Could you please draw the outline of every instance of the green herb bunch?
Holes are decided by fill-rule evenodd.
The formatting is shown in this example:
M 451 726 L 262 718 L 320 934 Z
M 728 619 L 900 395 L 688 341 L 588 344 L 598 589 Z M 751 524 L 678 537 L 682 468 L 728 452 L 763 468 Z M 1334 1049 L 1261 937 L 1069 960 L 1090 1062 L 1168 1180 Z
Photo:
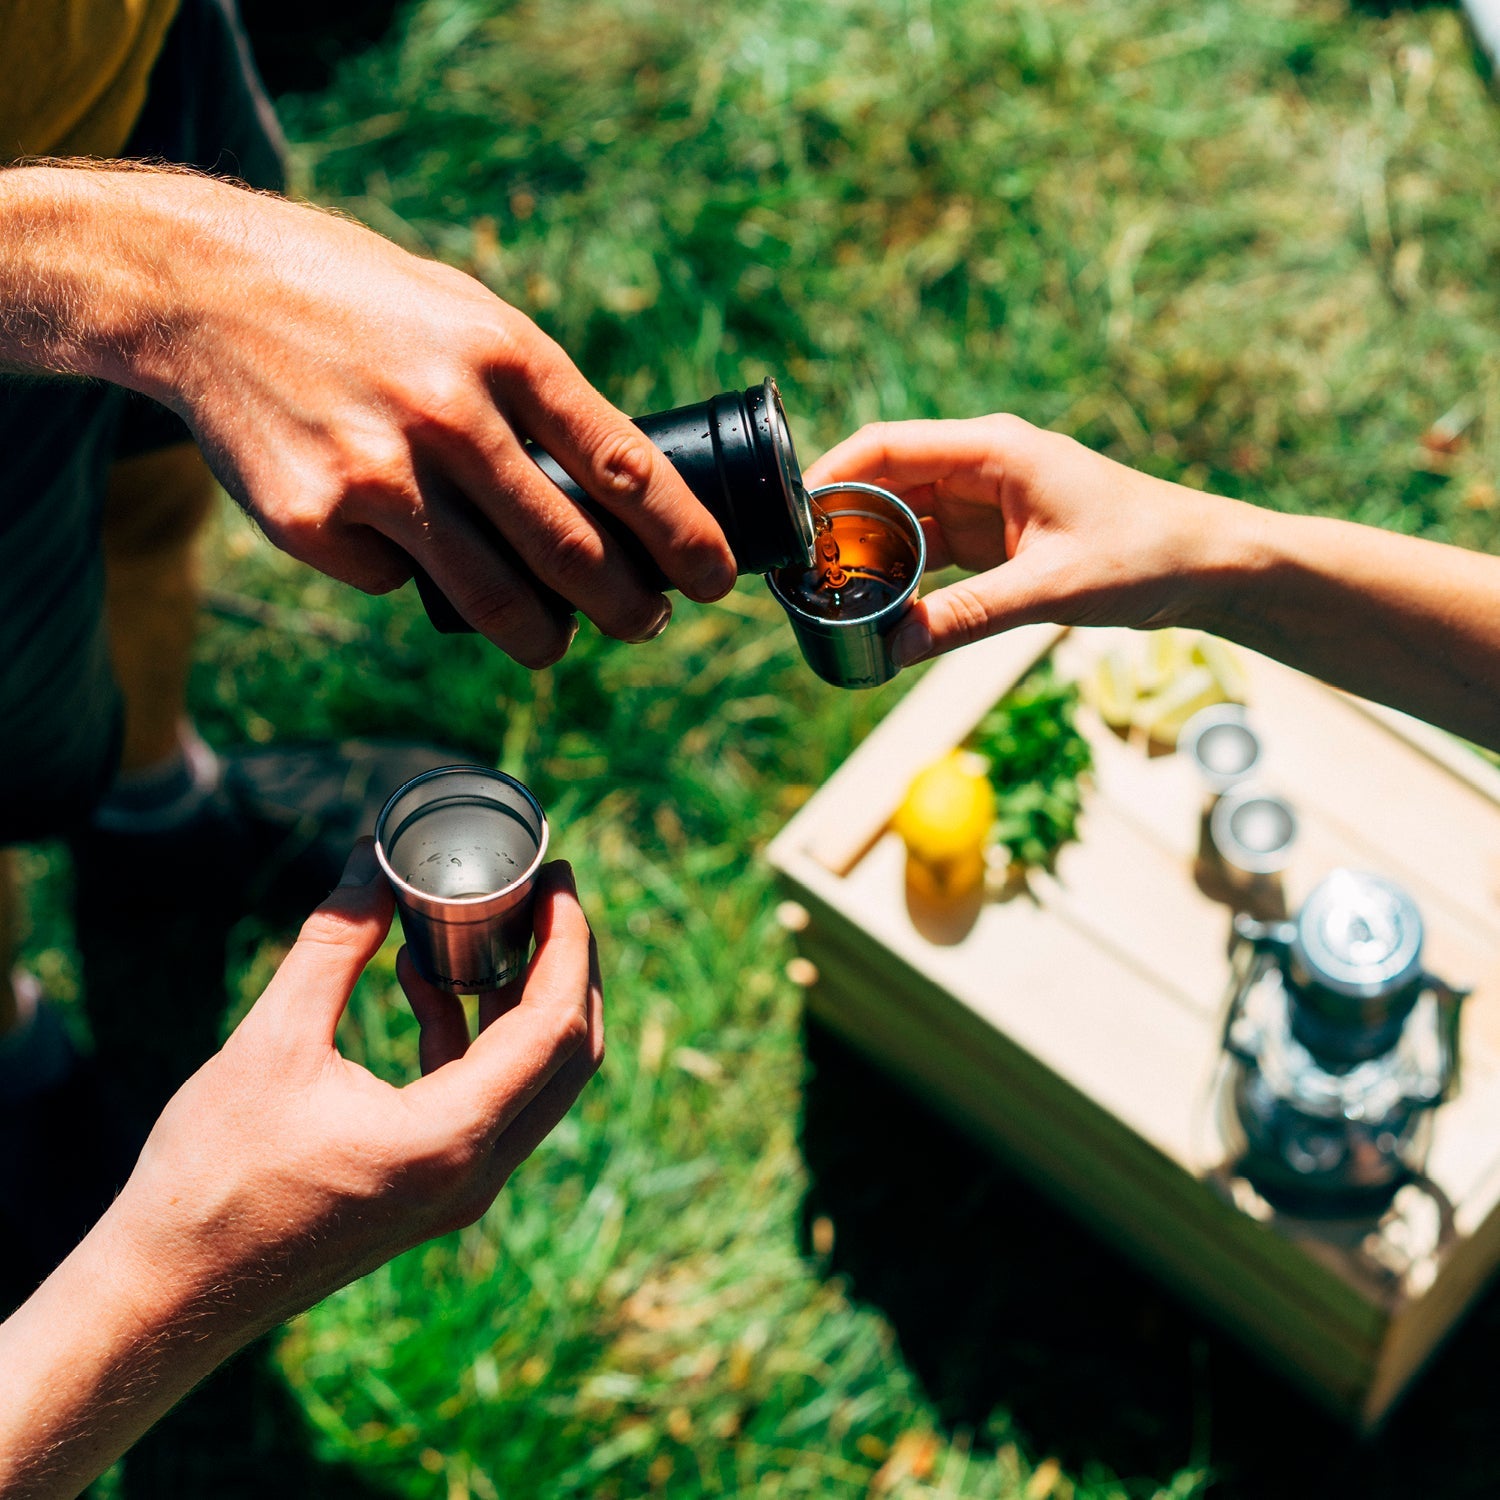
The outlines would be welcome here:
M 1091 748 L 1076 726 L 1077 685 L 1059 678 L 1049 661 L 1036 668 L 990 710 L 969 739 L 970 747 L 985 757 L 997 800 L 996 838 L 1009 847 L 1013 860 L 1027 866 L 1050 864 L 1060 848 L 1075 836 L 1082 795 L 1080 782 L 1091 766 Z

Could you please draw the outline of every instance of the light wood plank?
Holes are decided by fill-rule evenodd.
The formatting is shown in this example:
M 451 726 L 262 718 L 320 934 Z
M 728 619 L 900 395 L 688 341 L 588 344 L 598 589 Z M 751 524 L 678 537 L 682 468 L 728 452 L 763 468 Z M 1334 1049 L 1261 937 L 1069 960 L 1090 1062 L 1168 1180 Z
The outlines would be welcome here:
M 827 786 L 810 799 L 797 819 L 797 837 L 802 847 L 834 874 L 846 874 L 892 817 L 914 775 L 941 750 L 962 742 L 997 699 L 1047 653 L 1064 632 L 1062 626 L 1040 625 L 1023 627 L 967 647 L 939 662 L 870 734 L 842 766 L 837 789 Z
M 1251 682 L 1252 714 L 1267 726 L 1266 739 L 1275 746 L 1278 770 L 1295 802 L 1317 810 L 1331 823 L 1338 823 L 1352 843 L 1368 848 L 1377 868 L 1410 882 L 1421 906 L 1442 906 L 1474 923 L 1491 943 L 1500 942 L 1500 808 L 1473 788 L 1441 770 L 1340 695 L 1313 680 L 1252 653 L 1245 653 Z
M 1181 1161 L 1192 1160 L 1192 1084 L 1210 1074 L 1217 1055 L 1216 1037 L 1153 981 L 1057 921 L 1053 915 L 1026 898 L 985 905 L 971 934 L 961 944 L 935 948 L 915 929 L 904 899 L 904 849 L 895 835 L 886 834 L 848 876 L 843 893 L 846 908 L 872 920 L 884 946 L 927 975 L 1043 1063 L 1059 1072 L 1153 1144 Z

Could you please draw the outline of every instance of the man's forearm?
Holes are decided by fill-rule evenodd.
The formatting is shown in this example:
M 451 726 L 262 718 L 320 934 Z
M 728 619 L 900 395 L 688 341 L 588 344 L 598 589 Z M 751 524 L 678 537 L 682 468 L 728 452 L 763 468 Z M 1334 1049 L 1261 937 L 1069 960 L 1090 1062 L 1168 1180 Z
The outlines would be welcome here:
M 1488 746 L 1500 749 L 1500 558 L 1324 518 L 1288 516 L 1236 504 L 1214 541 L 1221 560 L 1186 623 L 1206 628 L 1361 695 L 1387 703 Z
M 172 394 L 171 364 L 181 337 L 195 322 L 194 297 L 212 267 L 233 253 L 234 223 L 228 207 L 243 198 L 242 190 L 188 172 L 79 164 L 22 166 L 0 170 L 0 365 L 15 370 L 72 374 L 106 379 L 168 400 Z
M 130 1206 L 121 1200 L 21 1308 L 0 1326 L 0 1496 L 5 1500 L 60 1500 L 77 1495 L 194 1385 L 259 1330 L 247 1317 L 237 1317 L 228 1298 L 217 1298 L 143 1258 L 129 1224 Z

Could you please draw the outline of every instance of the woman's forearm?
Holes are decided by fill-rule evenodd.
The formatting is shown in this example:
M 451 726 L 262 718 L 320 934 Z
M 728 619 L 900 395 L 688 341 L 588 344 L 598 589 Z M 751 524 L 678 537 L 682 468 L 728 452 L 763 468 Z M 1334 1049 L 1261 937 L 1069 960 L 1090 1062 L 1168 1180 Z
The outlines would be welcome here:
M 1149 628 L 1181 624 L 1213 631 L 1370 699 L 1385 702 L 1493 748 L 1500 748 L 1500 559 L 1329 519 L 1288 516 L 1151 478 L 1009 414 L 964 420 L 871 424 L 838 445 L 808 470 L 809 484 L 865 479 L 895 488 L 927 518 L 930 561 L 969 568 L 974 574 L 924 597 L 895 639 L 896 659 L 909 663 L 1017 625 L 1040 621 Z
M 1360 695 L 1392 705 L 1489 747 L 1500 748 L 1500 558 L 1331 519 L 1285 515 L 1224 501 L 1200 587 L 1184 615 L 1184 623 L 1212 631 Z

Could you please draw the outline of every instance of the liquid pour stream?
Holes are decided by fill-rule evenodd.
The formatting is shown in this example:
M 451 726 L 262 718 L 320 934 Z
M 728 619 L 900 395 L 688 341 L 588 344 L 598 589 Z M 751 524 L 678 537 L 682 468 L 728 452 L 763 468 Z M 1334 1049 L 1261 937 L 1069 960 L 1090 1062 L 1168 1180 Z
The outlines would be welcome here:
M 876 613 L 900 596 L 910 575 L 909 564 L 893 552 L 888 557 L 889 541 L 878 522 L 850 515 L 838 517 L 850 534 L 844 539 L 858 560 L 847 562 L 835 530 L 835 519 L 814 502 L 812 506 L 815 532 L 814 563 L 799 573 L 789 568 L 779 575 L 789 600 L 809 613 L 826 619 L 859 619 Z

